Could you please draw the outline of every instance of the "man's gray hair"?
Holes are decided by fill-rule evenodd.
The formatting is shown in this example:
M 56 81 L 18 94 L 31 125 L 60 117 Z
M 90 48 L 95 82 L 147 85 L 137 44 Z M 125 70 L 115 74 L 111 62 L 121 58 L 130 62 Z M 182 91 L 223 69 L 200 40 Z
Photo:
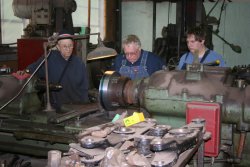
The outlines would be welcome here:
M 138 45 L 139 48 L 141 48 L 141 42 L 139 38 L 135 35 L 131 34 L 132 35 L 128 35 L 123 39 L 122 44 L 123 48 L 125 44 L 126 45 L 133 43 L 137 45 Z

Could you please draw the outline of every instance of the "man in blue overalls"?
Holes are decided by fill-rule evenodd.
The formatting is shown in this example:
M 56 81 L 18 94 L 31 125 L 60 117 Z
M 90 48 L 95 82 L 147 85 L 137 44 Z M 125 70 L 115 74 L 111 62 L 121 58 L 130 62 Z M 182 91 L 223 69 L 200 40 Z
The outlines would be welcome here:
M 136 35 L 128 35 L 123 41 L 122 45 L 124 53 L 120 54 L 116 57 L 114 67 L 115 65 L 115 71 L 119 72 L 122 76 L 126 76 L 132 79 L 132 80 L 150 76 L 150 75 L 156 71 L 161 70 L 166 67 L 165 66 L 165 65 L 162 61 L 159 56 L 156 55 L 151 52 L 146 51 L 142 49 L 141 48 L 141 43 L 139 39 Z
M 205 41 L 206 33 L 204 29 L 202 27 L 198 26 L 188 30 L 187 33 L 187 38 L 186 40 L 189 51 L 188 53 L 183 54 L 181 58 L 178 66 L 177 69 L 181 70 L 185 70 L 186 68 L 186 64 L 198 63 L 210 65 L 223 67 L 226 66 L 224 61 L 221 55 L 220 55 L 214 51 L 209 49 L 205 46 Z

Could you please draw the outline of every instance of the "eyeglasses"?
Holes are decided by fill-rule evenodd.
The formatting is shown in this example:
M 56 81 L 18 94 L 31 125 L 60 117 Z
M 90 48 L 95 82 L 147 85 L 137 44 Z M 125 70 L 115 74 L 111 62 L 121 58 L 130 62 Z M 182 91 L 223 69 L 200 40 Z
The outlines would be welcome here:
M 60 47 L 65 50 L 70 49 L 68 50 L 73 49 L 73 45 L 64 45 L 60 46 Z
M 132 56 L 130 57 L 135 56 L 138 54 L 138 50 L 134 52 L 127 52 L 124 54 L 128 57 Z

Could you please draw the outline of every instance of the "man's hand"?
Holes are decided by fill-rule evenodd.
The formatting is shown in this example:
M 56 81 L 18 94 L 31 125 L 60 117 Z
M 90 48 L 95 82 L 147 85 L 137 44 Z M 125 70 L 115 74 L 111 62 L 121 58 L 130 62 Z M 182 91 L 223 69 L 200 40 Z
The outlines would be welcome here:
M 16 71 L 16 74 L 19 75 L 25 75 L 26 73 L 26 71 L 24 70 L 23 70 Z
M 24 70 L 22 71 L 18 71 L 14 73 L 12 73 L 12 77 L 13 76 L 20 80 L 23 80 L 30 77 L 30 74 L 26 72 L 28 71 Z

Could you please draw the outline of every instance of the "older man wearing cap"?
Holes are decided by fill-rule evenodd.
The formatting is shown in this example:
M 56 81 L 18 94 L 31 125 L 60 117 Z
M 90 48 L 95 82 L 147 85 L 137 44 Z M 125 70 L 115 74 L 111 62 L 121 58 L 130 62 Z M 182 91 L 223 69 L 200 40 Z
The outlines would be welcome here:
M 73 35 L 64 30 L 60 32 L 57 40 L 56 49 L 51 51 L 48 57 L 48 73 L 49 83 L 58 84 L 62 85 L 62 89 L 57 91 L 53 91 L 50 93 L 51 97 L 50 102 L 51 100 L 51 105 L 59 111 L 63 104 L 79 104 L 88 102 L 88 79 L 85 65 L 80 57 L 72 54 L 74 46 L 74 42 Z M 44 56 L 28 66 L 26 72 L 28 71 L 32 74 L 44 59 Z M 44 79 L 45 77 L 45 68 L 44 63 L 36 74 L 39 78 Z

